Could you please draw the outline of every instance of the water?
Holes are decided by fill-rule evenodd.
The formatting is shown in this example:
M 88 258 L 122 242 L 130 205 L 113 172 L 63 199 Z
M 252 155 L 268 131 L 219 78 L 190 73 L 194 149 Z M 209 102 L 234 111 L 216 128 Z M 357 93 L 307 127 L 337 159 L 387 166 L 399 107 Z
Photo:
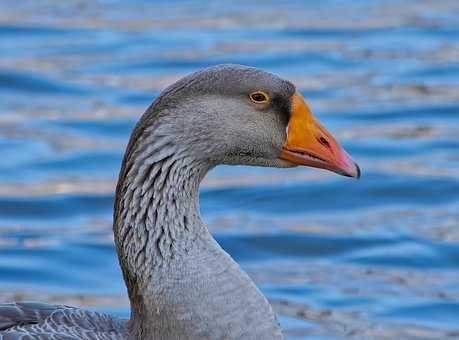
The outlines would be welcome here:
M 206 1 L 168 2 L 80 1 L 0 2 L 0 300 L 37 300 L 71 304 L 128 316 L 128 303 L 113 247 L 111 221 L 114 186 L 124 148 L 136 120 L 162 88 L 191 71 L 216 63 L 231 62 L 257 66 L 279 74 L 297 84 L 320 120 L 338 137 L 364 170 L 359 182 L 321 171 L 301 168 L 287 170 L 221 166 L 208 175 L 202 187 L 202 214 L 222 246 L 245 268 L 272 302 L 289 339 L 305 338 L 435 339 L 459 336 L 459 3 L 455 1 L 278 1 L 211 3 Z

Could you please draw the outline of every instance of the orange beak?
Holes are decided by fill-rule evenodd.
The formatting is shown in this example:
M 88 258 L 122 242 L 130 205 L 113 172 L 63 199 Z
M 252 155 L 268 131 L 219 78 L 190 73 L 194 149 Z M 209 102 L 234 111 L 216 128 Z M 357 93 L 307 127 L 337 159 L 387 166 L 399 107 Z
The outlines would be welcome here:
M 342 148 L 328 131 L 315 119 L 301 94 L 297 92 L 292 96 L 291 115 L 287 129 L 287 137 L 279 158 L 290 162 L 294 164 L 330 170 L 339 174 L 350 177 L 360 178 L 360 170 L 357 164 L 351 158 L 347 152 Z

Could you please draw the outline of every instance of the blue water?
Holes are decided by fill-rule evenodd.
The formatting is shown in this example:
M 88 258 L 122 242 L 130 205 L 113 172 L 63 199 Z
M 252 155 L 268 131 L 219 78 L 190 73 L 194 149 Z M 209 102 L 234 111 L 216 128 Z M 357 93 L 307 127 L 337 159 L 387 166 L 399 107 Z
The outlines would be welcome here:
M 285 170 L 241 167 L 219 167 L 207 176 L 201 191 L 202 214 L 218 241 L 248 272 L 274 305 L 288 339 L 310 338 L 433 339 L 459 336 L 459 17 L 458 1 L 270 1 L 258 2 L 156 1 L 51 1 L 29 2 L 2 0 L 0 7 L 0 300 L 36 300 L 65 303 L 128 316 L 128 302 L 113 247 L 111 222 L 114 187 L 122 155 L 133 125 L 161 89 L 189 72 L 220 62 L 242 63 L 263 68 L 295 82 L 320 120 L 332 131 L 363 168 L 363 179 L 356 181 L 318 170 L 299 168 Z

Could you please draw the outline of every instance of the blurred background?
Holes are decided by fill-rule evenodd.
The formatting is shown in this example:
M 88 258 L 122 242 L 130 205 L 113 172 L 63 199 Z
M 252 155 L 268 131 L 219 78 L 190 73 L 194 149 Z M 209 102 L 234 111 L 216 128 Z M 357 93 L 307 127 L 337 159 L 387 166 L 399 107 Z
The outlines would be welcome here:
M 295 82 L 320 120 L 331 130 L 359 163 L 364 172 L 360 182 L 322 171 L 303 168 L 285 170 L 242 167 L 218 167 L 207 176 L 201 191 L 202 215 L 219 242 L 248 272 L 272 302 L 289 339 L 310 338 L 434 339 L 459 337 L 459 4 L 458 0 L 302 1 L 88 1 L 0 1 L 0 301 L 36 300 L 75 305 L 128 317 L 128 302 L 114 250 L 111 225 L 114 188 L 124 149 L 133 125 L 155 97 L 166 86 L 186 74 L 215 63 L 239 63 L 259 67 Z

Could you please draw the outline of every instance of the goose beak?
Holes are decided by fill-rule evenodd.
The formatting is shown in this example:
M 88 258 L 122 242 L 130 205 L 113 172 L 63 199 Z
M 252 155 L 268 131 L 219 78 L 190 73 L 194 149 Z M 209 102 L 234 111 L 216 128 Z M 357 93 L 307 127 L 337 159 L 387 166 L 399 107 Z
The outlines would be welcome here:
M 297 165 L 301 165 L 329 170 L 342 175 L 356 178 L 360 178 L 360 169 L 345 150 L 341 147 L 331 134 L 318 122 L 312 114 L 302 95 L 297 92 L 292 96 L 291 109 L 291 114 L 287 129 L 287 137 L 279 158 Z

